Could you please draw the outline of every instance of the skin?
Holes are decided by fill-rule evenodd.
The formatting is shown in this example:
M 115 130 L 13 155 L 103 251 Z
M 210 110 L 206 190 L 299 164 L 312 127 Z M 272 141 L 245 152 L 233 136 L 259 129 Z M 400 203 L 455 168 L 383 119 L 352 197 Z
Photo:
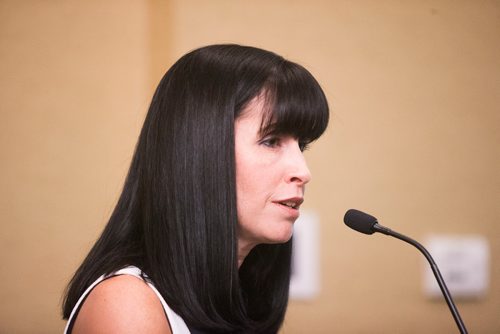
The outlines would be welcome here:
M 235 123 L 235 147 L 237 192 L 238 232 L 238 264 L 240 265 L 252 248 L 261 243 L 284 243 L 291 238 L 293 231 L 293 225 L 299 213 L 278 203 L 291 198 L 299 200 L 303 198 L 305 186 L 311 179 L 311 174 L 306 164 L 300 144 L 297 139 L 291 136 L 277 136 L 273 135 L 262 138 L 260 131 L 262 120 L 264 101 L 264 97 L 257 97 L 252 101 Z
M 292 209 L 284 206 L 278 202 L 292 198 L 300 202 L 304 194 L 305 184 L 310 181 L 311 175 L 304 159 L 301 147 L 297 139 L 291 136 L 270 136 L 262 138 L 260 131 L 264 103 L 263 98 L 257 97 L 252 101 L 235 122 L 235 148 L 237 188 L 238 236 L 238 266 L 242 263 L 252 248 L 261 243 L 284 243 L 292 237 L 294 223 L 298 216 L 298 209 Z M 73 329 L 73 334 L 136 333 L 171 334 L 171 329 L 159 299 L 148 285 L 136 276 L 122 275 L 110 278 L 97 285 L 86 299 L 75 321 Z
M 108 279 L 97 285 L 88 296 L 83 305 L 75 321 L 72 333 L 77 334 L 90 333 L 94 334 L 115 333 L 122 333 L 126 334 L 139 333 L 166 334 L 171 334 L 170 326 L 164 312 L 160 301 L 151 288 L 143 281 L 136 277 L 128 275 L 120 275 Z

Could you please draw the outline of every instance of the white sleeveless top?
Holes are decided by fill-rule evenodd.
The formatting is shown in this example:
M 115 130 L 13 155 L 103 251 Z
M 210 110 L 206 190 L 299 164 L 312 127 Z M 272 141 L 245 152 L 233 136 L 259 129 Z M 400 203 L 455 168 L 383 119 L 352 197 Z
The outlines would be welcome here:
M 107 275 L 103 275 L 89 286 L 76 303 L 68 319 L 64 333 L 67 334 L 70 325 L 74 320 L 73 318 L 79 309 L 82 303 L 95 286 L 107 278 L 120 275 L 130 275 L 142 279 L 147 277 L 140 269 L 134 266 L 129 266 Z M 153 290 L 161 302 L 171 328 L 172 334 L 190 334 L 189 330 L 182 318 L 173 311 L 168 305 L 162 296 L 149 279 L 144 279 L 145 283 Z

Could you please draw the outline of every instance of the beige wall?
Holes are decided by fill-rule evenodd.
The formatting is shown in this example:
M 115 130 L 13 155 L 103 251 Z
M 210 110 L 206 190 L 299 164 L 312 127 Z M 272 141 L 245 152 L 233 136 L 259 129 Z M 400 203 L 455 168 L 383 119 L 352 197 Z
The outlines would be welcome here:
M 0 136 L 1 168 L 0 179 L 0 221 L 2 225 L 0 236 L 0 333 L 62 333 L 63 323 L 60 319 L 59 305 L 64 286 L 98 234 L 111 211 L 122 183 L 151 94 L 149 89 L 150 73 L 149 9 L 147 3 L 127 1 L 1 1 L 0 6 Z
M 178 57 L 194 47 L 219 42 L 235 42 L 269 48 L 308 67 L 324 86 L 332 108 L 332 123 L 326 135 L 306 154 L 314 179 L 308 190 L 306 209 L 318 211 L 321 221 L 321 243 L 322 285 L 320 297 L 310 302 L 291 302 L 282 333 L 415 333 L 456 332 L 445 303 L 426 301 L 421 291 L 421 258 L 415 249 L 379 235 L 366 237 L 346 229 L 341 222 L 344 211 L 353 206 L 377 215 L 381 222 L 422 241 L 428 233 L 485 235 L 490 242 L 492 259 L 490 291 L 485 299 L 457 303 L 471 333 L 498 333 L 500 329 L 500 270 L 497 263 L 500 249 L 500 207 L 499 95 L 500 59 L 500 3 L 493 1 L 249 1 L 102 1 L 0 1 L 0 169 L 0 264 L 0 333 L 49 333 L 61 331 L 64 323 L 58 319 L 60 299 L 65 284 L 101 230 L 118 195 L 153 88 L 165 69 Z

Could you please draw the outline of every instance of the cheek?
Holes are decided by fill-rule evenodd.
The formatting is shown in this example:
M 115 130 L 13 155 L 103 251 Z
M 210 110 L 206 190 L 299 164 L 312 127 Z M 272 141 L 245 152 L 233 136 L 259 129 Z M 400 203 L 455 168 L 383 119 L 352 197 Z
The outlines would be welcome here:
M 240 164 L 237 168 L 236 177 L 237 203 L 238 214 L 239 218 L 243 218 L 240 215 L 245 213 L 245 211 L 251 210 L 252 205 L 255 200 L 255 195 L 257 191 L 256 186 L 257 186 L 258 178 L 253 171 L 249 166 L 244 164 Z
M 266 205 L 267 195 L 265 169 L 258 165 L 258 157 L 252 156 L 254 158 L 249 160 L 249 156 L 237 160 L 236 176 L 237 204 L 237 215 L 240 226 L 244 228 L 248 228 L 258 220 Z
M 236 154 L 236 182 L 237 190 L 239 195 L 245 195 L 245 193 L 254 191 L 253 189 L 260 178 L 258 174 L 261 167 L 257 161 L 259 157 L 254 154 L 249 150 L 240 150 L 240 154 Z
M 257 155 L 252 155 L 237 161 L 236 170 L 236 185 L 238 198 L 243 199 L 245 203 L 250 204 L 250 202 L 255 202 L 255 203 L 264 201 L 274 191 L 274 187 L 276 183 L 273 179 L 274 172 L 272 166 L 262 161 L 262 158 Z

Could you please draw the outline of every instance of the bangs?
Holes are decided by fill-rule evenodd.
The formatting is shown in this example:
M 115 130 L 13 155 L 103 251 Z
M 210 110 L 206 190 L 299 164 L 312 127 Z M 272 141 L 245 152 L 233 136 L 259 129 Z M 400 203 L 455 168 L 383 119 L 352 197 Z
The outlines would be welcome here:
M 289 62 L 285 62 L 276 71 L 275 75 L 271 77 L 263 88 L 263 92 L 265 101 L 264 112 L 260 131 L 262 136 L 273 135 L 291 135 L 306 144 L 311 143 L 322 135 L 328 125 L 329 117 L 329 110 L 327 101 L 324 93 L 317 81 L 314 78 L 305 68 L 297 64 Z

